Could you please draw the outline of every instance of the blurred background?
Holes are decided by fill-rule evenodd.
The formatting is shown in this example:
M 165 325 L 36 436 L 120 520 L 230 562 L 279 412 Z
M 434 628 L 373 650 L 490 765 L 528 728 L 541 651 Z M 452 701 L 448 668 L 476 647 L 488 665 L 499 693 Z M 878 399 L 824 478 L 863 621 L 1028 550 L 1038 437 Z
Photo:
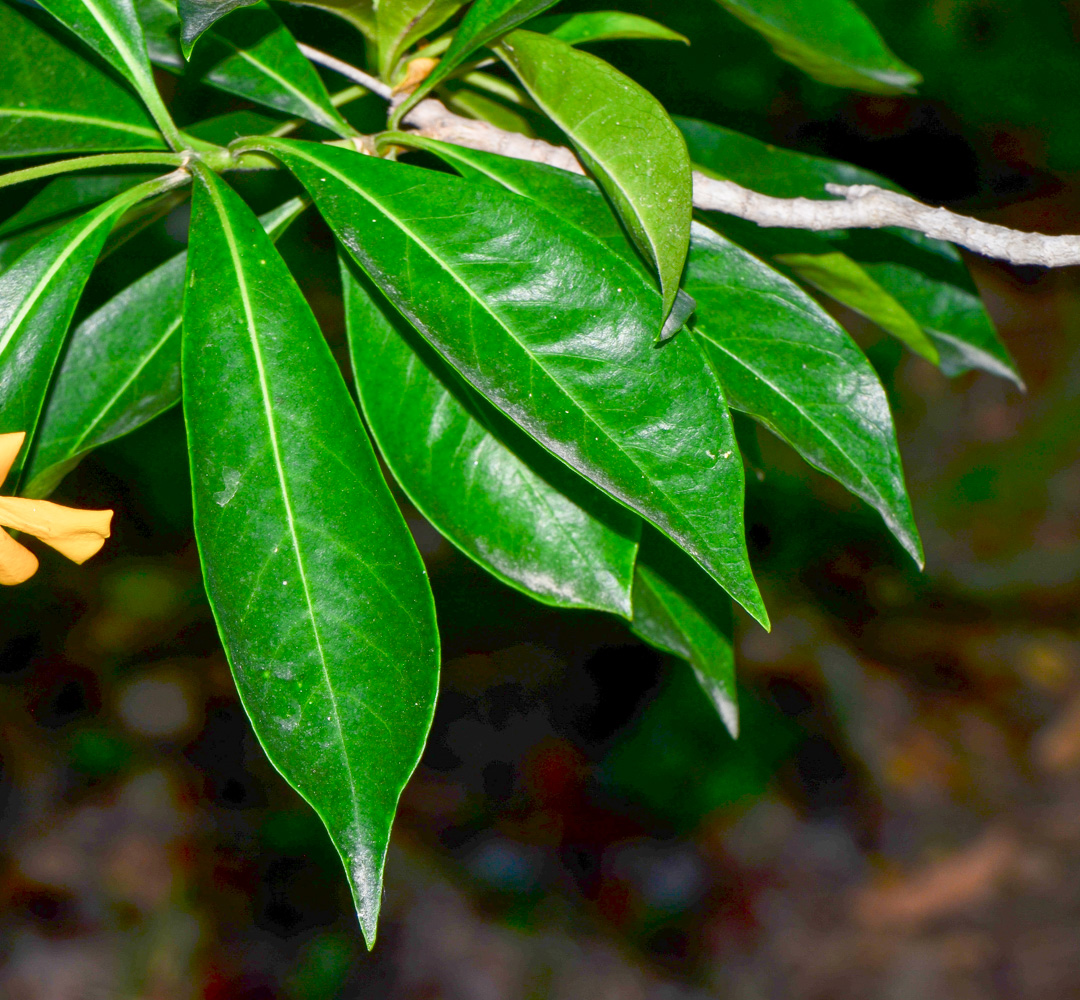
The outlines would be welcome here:
M 1080 996 L 1080 276 L 971 260 L 974 275 L 1029 387 L 1026 393 L 982 373 L 951 381 L 853 316 L 842 314 L 890 390 L 928 567 L 920 575 L 871 512 L 761 432 L 767 475 L 748 484 L 751 553 L 776 626 L 769 635 L 744 617 L 736 623 L 744 737 L 730 741 L 684 663 L 655 654 L 606 615 L 551 611 L 497 584 L 452 549 L 403 501 L 433 581 L 446 656 L 439 705 L 427 752 L 403 799 L 389 864 L 378 947 L 365 952 L 338 860 L 316 817 L 268 765 L 239 706 L 203 592 L 192 528 L 182 417 L 175 411 L 98 453 L 67 478 L 55 500 L 116 510 L 115 534 L 100 555 L 80 569 L 46 552 L 34 580 L 0 594 L 0 996 L 30 1000 L 516 1000 L 1036 998 Z M 918 97 L 882 98 L 832 90 L 807 81 L 710 0 L 621 0 L 695 39 L 691 50 L 646 41 L 596 47 L 678 112 L 738 128 L 781 145 L 849 160 L 887 175 L 922 198 L 1017 227 L 1080 233 L 1080 3 L 1057 0 L 862 0 L 894 51 L 927 77 Z M 309 211 L 280 244 L 339 355 L 343 325 L 329 234 Z M 185 241 L 183 206 L 136 234 L 95 274 L 80 310 L 85 314 Z M 183 85 L 174 95 L 181 125 L 244 106 L 226 95 Z M 284 9 L 308 39 L 348 58 L 351 42 L 328 14 Z M 259 210 L 281 200 L 282 178 L 254 176 L 236 182 Z M 359 101 L 349 113 L 375 130 L 380 106 Z M 6 216 L 32 191 L 0 205 Z M 610 5 L 564 2 L 562 11 Z

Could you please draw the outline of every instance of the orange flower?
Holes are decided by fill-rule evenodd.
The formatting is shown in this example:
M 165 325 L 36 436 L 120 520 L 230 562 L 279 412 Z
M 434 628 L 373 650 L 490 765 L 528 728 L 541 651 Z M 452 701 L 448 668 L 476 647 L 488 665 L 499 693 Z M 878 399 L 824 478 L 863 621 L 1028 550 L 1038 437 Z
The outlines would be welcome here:
M 110 532 L 113 510 L 92 511 L 69 508 L 48 501 L 14 497 L 0 497 L 0 525 L 34 535 L 79 565 L 99 551 Z M 5 531 L 0 530 L 0 585 L 14 585 L 29 579 L 38 569 L 38 559 Z M 0 434 L 0 484 L 5 479 L 25 440 L 25 432 Z

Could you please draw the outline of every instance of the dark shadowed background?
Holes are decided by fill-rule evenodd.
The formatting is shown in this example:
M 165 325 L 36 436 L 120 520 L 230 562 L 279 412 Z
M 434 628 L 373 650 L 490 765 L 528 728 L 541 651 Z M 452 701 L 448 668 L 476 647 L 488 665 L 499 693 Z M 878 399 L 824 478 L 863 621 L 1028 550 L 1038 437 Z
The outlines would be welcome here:
M 333 1000 L 572 1000 L 1041 998 L 1080 995 L 1080 275 L 971 260 L 976 279 L 1029 387 L 1026 394 L 983 373 L 951 381 L 852 315 L 842 315 L 889 387 L 929 566 L 920 575 L 871 512 L 762 431 L 768 474 L 749 483 L 748 535 L 775 626 L 769 635 L 743 617 L 737 623 L 744 737 L 730 741 L 684 663 L 654 654 L 611 617 L 547 610 L 486 577 L 404 505 L 433 581 L 444 645 L 443 687 L 428 750 L 404 797 L 392 847 L 379 945 L 365 952 L 336 855 L 315 816 L 268 765 L 241 711 L 201 587 L 179 411 L 98 452 L 65 480 L 56 500 L 116 509 L 114 538 L 81 569 L 45 552 L 37 577 L 0 595 L 0 996 L 29 1000 Z M 918 97 L 883 98 L 825 89 L 782 63 L 711 0 L 619 2 L 693 37 L 691 50 L 656 42 L 611 43 L 596 50 L 649 87 L 672 111 L 728 125 L 791 148 L 848 159 L 889 176 L 923 198 L 1023 228 L 1080 233 L 1080 3 L 1055 0 L 862 0 L 897 54 L 927 77 Z M 330 235 L 309 211 L 280 244 L 339 356 L 343 325 Z M 84 314 L 184 242 L 183 207 L 109 255 L 79 307 Z M 348 58 L 351 41 L 327 14 L 284 9 L 306 38 Z M 181 125 L 244 105 L 196 87 L 175 96 Z M 258 210 L 280 202 L 284 181 L 260 174 L 236 181 Z M 349 114 L 377 129 L 379 104 L 360 101 Z M 12 191 L 0 207 L 8 215 L 33 191 Z M 567 2 L 560 9 L 612 6 Z

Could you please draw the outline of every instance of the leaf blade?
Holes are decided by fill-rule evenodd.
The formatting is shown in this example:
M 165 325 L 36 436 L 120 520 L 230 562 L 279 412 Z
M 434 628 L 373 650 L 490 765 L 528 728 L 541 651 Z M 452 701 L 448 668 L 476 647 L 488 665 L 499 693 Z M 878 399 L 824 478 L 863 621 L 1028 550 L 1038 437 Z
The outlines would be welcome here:
M 345 864 L 364 935 L 374 943 L 386 847 L 398 796 L 419 758 L 431 719 L 437 683 L 438 641 L 430 592 L 417 550 L 378 470 L 373 453 L 328 347 L 291 276 L 249 208 L 214 175 L 200 170 L 194 197 L 183 334 L 183 390 L 194 486 L 195 522 L 207 590 L 243 702 L 269 759 L 321 815 Z
M 464 4 L 464 0 L 382 0 L 375 9 L 376 34 L 379 51 L 379 68 L 382 79 L 389 81 L 402 55 L 409 47 L 453 16 Z
M 649 18 L 619 11 L 592 11 L 566 15 L 549 15 L 531 21 L 525 26 L 528 30 L 550 35 L 572 45 L 586 44 L 601 41 L 639 39 L 675 41 L 690 45 L 688 38 Z

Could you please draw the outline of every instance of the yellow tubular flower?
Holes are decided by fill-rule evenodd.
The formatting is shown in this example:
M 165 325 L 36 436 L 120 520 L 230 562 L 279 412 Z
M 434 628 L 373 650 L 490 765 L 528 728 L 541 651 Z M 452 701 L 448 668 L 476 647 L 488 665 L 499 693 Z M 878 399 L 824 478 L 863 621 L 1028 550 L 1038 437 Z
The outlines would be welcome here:
M 110 532 L 113 510 L 83 510 L 66 507 L 48 501 L 14 497 L 0 497 L 0 525 L 34 535 L 79 565 L 99 551 Z M 5 532 L 0 530 L 0 585 L 14 585 L 29 579 L 38 569 L 38 560 L 31 552 Z M 0 434 L 0 484 L 5 479 L 25 440 L 25 432 Z

